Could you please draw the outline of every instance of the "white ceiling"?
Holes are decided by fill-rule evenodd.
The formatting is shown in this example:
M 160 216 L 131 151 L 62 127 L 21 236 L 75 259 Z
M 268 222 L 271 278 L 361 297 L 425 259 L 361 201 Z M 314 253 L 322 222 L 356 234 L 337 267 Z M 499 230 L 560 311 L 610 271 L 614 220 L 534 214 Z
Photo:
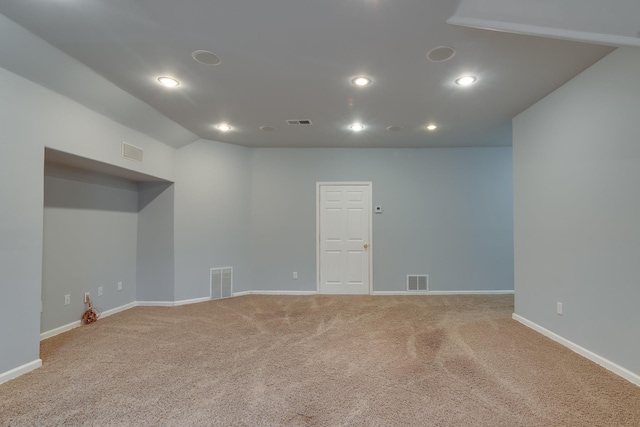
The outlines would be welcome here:
M 511 118 L 610 52 L 612 47 L 469 28 L 447 24 L 459 4 L 450 0 L 77 0 L 1 0 L 0 13 L 89 67 L 114 85 L 112 96 L 89 100 L 90 87 L 82 87 L 88 80 L 74 79 L 70 76 L 46 76 L 50 69 L 24 70 L 35 81 L 65 81 L 54 89 L 140 131 L 179 148 L 198 137 L 254 147 L 422 147 L 507 146 L 511 144 Z M 118 86 L 181 126 L 183 132 L 159 134 L 156 122 L 147 119 L 132 123 L 123 105 Z M 453 59 L 440 63 L 427 61 L 427 51 L 442 44 L 457 49 Z M 199 49 L 213 51 L 223 62 L 213 67 L 195 62 L 190 54 Z M 479 77 L 475 86 L 463 88 L 454 85 L 454 78 L 469 72 Z M 182 82 L 178 88 L 168 89 L 157 84 L 156 77 L 169 74 Z M 372 76 L 373 84 L 365 88 L 353 87 L 349 78 L 361 74 Z M 311 119 L 313 126 L 287 126 L 286 119 Z M 349 123 L 360 120 L 367 128 L 358 134 L 348 130 Z M 223 121 L 232 125 L 234 130 L 223 134 L 213 126 Z M 429 133 L 425 128 L 431 122 L 438 123 L 438 130 Z M 385 129 L 395 124 L 403 130 L 391 132 Z M 260 131 L 261 126 L 276 127 L 274 132 Z M 17 56 L 20 46 L 14 46 L 13 54 Z M 22 49 L 20 55 L 29 55 L 30 51 Z

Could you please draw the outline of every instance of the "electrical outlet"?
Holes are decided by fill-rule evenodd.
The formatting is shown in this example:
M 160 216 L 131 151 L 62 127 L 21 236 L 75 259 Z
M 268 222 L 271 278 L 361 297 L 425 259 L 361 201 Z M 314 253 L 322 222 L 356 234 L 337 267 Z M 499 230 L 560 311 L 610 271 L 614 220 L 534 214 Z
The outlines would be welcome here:
M 293 279 L 298 279 L 298 272 L 295 272 L 294 270 L 293 275 Z
M 120 291 L 123 289 L 123 285 L 122 281 L 118 281 L 120 282 L 117 282 L 117 290 Z
M 87 303 L 89 302 L 90 296 L 90 292 L 85 292 L 84 297 L 84 302 Z
M 103 287 L 101 286 L 99 287 L 98 288 L 98 296 L 102 296 L 103 294 Z
M 563 315 L 563 304 L 561 302 L 557 302 L 557 314 L 559 315 Z
M 70 294 L 66 294 L 64 297 L 64 305 L 70 305 Z

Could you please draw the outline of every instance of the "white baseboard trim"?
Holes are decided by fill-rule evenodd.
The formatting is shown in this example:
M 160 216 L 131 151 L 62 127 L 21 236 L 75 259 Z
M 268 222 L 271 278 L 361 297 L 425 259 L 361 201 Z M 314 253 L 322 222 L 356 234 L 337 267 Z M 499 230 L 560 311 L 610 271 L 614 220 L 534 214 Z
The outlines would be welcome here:
M 211 301 L 211 297 L 201 297 L 203 298 L 198 298 L 186 300 L 175 301 L 173 305 L 175 306 L 179 306 L 204 302 Z
M 233 296 L 256 295 L 316 295 L 318 291 L 293 291 L 271 290 L 254 290 L 252 291 L 247 291 L 234 293 Z
M 50 338 L 57 335 L 68 331 L 81 326 L 82 325 L 81 320 L 78 320 L 73 322 L 53 329 L 40 334 L 40 341 Z
M 316 291 L 296 291 L 274 290 L 257 290 L 250 293 L 257 295 L 272 295 L 295 296 L 316 295 L 319 293 Z
M 42 359 L 37 359 L 33 361 L 13 369 L 3 373 L 0 373 L 0 384 L 7 382 L 42 366 Z
M 464 290 L 462 291 L 373 291 L 371 295 L 376 295 L 380 296 L 387 295 L 514 295 L 514 290 L 481 290 L 477 291 L 473 290 Z M 252 290 L 233 293 L 233 297 L 249 295 L 315 295 L 319 293 L 316 291 L 288 291 L 266 290 Z
M 197 298 L 185 300 L 173 301 L 137 301 L 134 306 L 147 307 L 172 307 L 192 304 L 210 301 L 210 297 L 200 297 L 202 298 Z
M 136 301 L 135 305 L 137 306 L 144 307 L 172 307 L 176 304 L 175 303 L 174 301 Z
M 251 291 L 243 291 L 241 292 L 237 292 L 233 293 L 233 297 L 236 297 L 249 295 L 253 292 Z
M 137 304 L 136 302 L 132 302 L 122 306 L 114 308 L 114 309 L 107 310 L 101 313 L 100 318 L 108 317 L 108 316 L 127 310 L 136 306 Z
M 401 295 L 513 295 L 515 291 L 511 290 L 460 290 L 458 291 L 433 290 L 429 291 L 373 291 L 372 295 L 380 296 Z
M 568 348 L 578 354 L 592 361 L 636 385 L 640 387 L 640 375 L 636 374 L 621 366 L 577 344 L 525 318 L 514 313 L 512 316 L 513 319 L 560 344 Z

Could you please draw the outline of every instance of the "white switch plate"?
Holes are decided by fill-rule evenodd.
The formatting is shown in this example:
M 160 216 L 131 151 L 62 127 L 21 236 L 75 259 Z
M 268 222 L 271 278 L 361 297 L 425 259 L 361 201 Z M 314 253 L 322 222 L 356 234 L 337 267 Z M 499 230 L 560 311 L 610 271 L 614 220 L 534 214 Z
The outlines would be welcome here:
M 98 296 L 102 296 L 103 294 L 103 287 L 101 286 L 99 287 L 98 288 Z
M 66 294 L 65 296 L 64 305 L 70 305 L 70 294 Z
M 563 315 L 563 304 L 561 302 L 557 302 L 557 314 L 559 315 Z
M 87 303 L 88 303 L 90 297 L 90 293 L 89 292 L 85 292 L 84 297 L 84 302 Z
M 122 281 L 118 281 L 120 282 L 117 282 L 117 290 L 120 291 L 122 290 L 123 286 L 123 285 Z
M 298 272 L 293 272 L 293 279 L 298 279 Z

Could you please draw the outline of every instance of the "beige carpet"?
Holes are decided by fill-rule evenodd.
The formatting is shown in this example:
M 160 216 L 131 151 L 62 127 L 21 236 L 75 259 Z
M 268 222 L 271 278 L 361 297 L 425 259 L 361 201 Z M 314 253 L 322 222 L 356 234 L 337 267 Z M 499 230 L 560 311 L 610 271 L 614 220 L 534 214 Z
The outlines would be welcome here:
M 640 389 L 624 380 L 510 319 L 513 308 L 513 296 L 249 296 L 173 308 L 135 308 L 42 342 L 42 368 L 0 386 L 0 426 L 63 425 L 276 426 L 640 426 Z

